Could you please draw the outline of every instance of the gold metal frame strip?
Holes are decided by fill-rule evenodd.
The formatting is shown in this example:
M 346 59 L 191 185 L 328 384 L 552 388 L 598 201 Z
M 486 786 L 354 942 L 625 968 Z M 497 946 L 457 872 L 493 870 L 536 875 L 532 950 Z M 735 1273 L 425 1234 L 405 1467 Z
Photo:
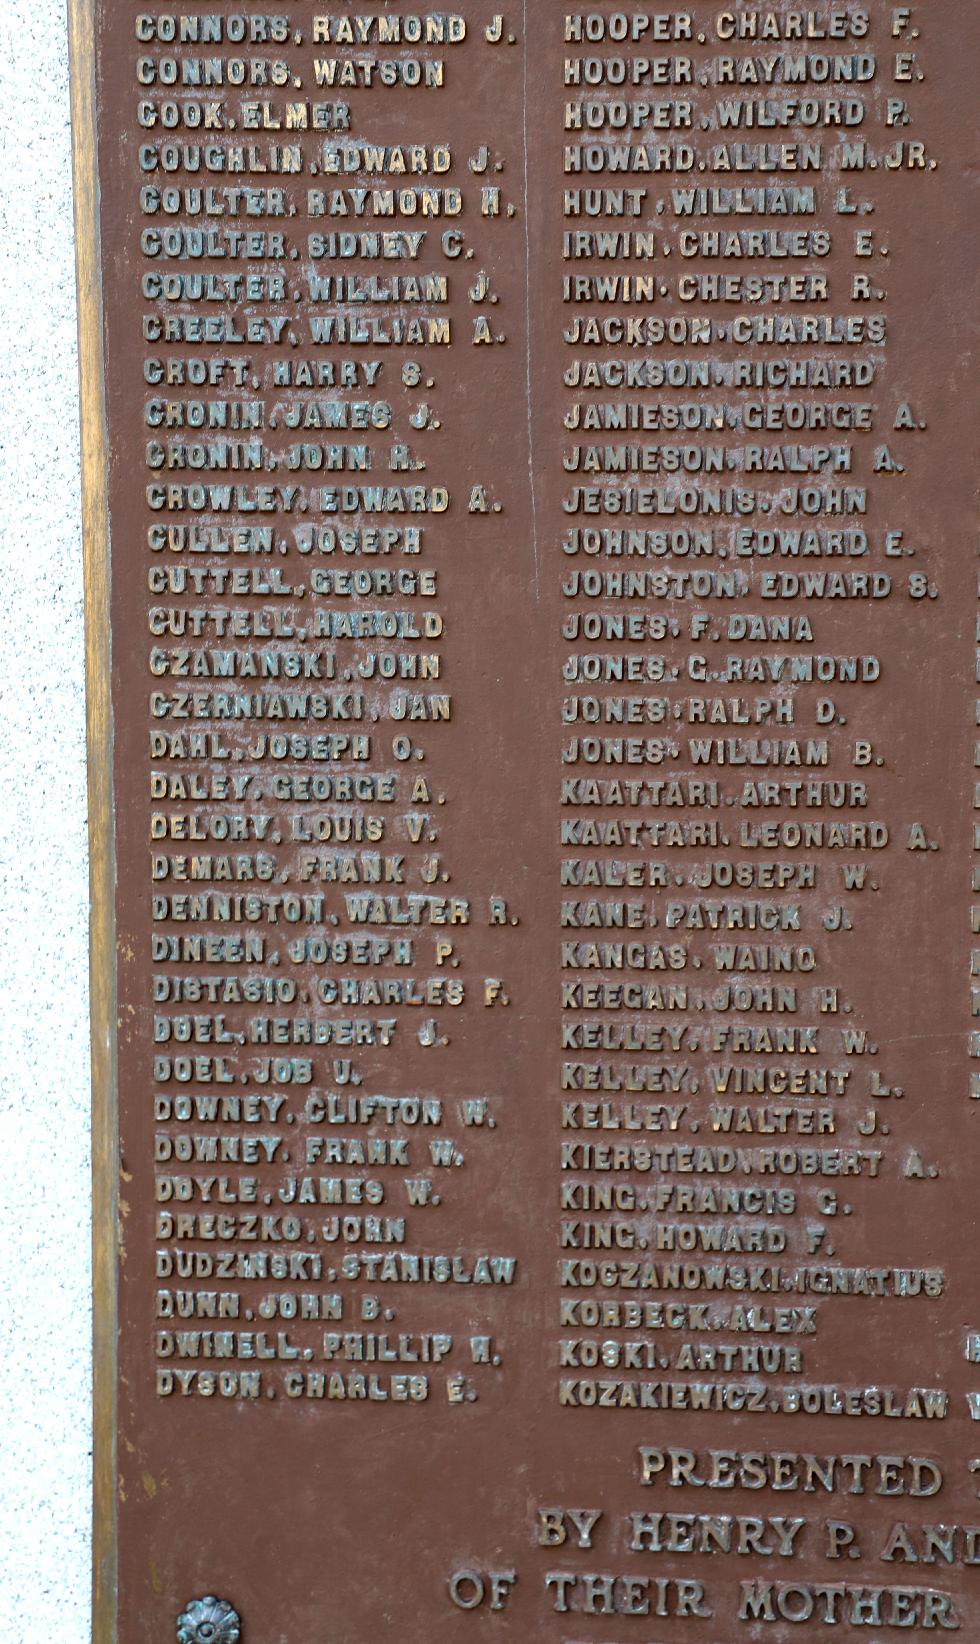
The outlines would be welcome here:
M 112 767 L 110 588 L 107 445 L 104 390 L 95 49 L 95 0 L 68 0 L 80 391 L 82 512 L 84 566 L 89 846 L 93 1208 L 93 1644 L 116 1644 L 116 1468 L 117 1219 L 118 1215 L 115 941 L 114 895 L 115 873 Z

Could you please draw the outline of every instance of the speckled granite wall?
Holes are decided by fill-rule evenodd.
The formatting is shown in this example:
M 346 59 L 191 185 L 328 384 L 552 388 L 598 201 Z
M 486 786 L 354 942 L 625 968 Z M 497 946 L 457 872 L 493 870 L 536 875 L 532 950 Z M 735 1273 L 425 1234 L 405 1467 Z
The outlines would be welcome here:
M 82 576 L 80 545 L 75 321 L 65 0 L 0 0 L 0 736 L 3 776 L 0 786 L 0 1326 L 0 1637 L 22 1644 L 84 1644 L 89 1637 L 90 1390 L 87 919 Z

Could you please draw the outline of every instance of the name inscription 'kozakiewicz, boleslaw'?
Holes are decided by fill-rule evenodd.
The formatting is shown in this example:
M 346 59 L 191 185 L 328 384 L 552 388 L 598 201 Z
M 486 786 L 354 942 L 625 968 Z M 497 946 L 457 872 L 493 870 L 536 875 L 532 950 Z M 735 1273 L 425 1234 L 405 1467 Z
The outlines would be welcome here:
M 975 17 L 964 1 L 670 9 L 462 4 L 454 11 L 214 5 L 167 12 L 72 0 L 89 608 L 97 1162 L 97 1643 L 296 1644 L 703 1644 L 980 1636 L 980 1306 L 974 1249 L 980 1070 L 980 585 L 972 535 L 974 236 L 969 145 Z

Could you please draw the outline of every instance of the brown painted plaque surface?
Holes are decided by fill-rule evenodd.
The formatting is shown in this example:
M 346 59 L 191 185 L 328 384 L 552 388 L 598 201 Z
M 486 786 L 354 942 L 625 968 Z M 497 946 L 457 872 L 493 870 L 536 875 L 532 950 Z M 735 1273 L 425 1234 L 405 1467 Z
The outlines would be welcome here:
M 161 12 L 76 0 L 74 15 L 92 679 L 99 1301 L 98 1643 L 376 1644 L 673 1644 L 980 1635 L 980 1302 L 976 1282 L 976 1141 L 980 1100 L 980 617 L 973 515 L 972 8 L 967 4 L 580 10 L 530 0 L 510 12 L 245 6 Z

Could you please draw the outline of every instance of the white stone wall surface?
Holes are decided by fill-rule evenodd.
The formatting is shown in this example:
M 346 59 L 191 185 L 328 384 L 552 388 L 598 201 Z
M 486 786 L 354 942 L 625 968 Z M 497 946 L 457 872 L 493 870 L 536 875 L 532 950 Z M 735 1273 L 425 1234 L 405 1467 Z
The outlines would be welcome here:
M 83 1644 L 90 1638 L 90 1251 L 86 804 L 83 614 L 66 0 L 0 0 L 0 1550 L 0 1638 L 16 1644 Z

